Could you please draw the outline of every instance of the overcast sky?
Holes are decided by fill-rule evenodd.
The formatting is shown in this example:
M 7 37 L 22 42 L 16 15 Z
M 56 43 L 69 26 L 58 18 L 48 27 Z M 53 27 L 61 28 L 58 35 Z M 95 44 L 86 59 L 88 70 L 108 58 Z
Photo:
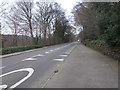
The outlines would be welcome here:
M 32 0 L 35 1 L 55 1 L 59 3 L 60 5 L 61 3 L 62 8 L 66 9 L 68 11 L 66 12 L 70 14 L 70 13 L 73 7 L 76 3 L 77 2 L 81 2 L 81 0 Z M 6 2 L 11 3 L 12 2 L 19 1 L 23 1 L 21 0 L 0 0 L 0 3 L 5 1 Z M 28 1 L 30 0 L 26 0 L 24 1 Z
M 71 13 L 71 12 L 74 6 L 74 4 L 75 6 L 77 2 L 81 2 L 81 0 L 43 0 L 46 1 L 54 1 L 58 2 L 65 11 L 66 12 L 66 16 L 69 17 L 70 19 L 68 20 L 72 21 L 74 20 L 70 17 L 69 16 L 73 15 Z M 9 3 L 9 4 L 16 1 L 20 1 L 21 0 L 0 0 L 0 2 L 1 4 L 1 1 L 4 1 Z M 33 0 L 36 1 L 44 1 L 42 0 Z M 6 30 L 3 32 L 7 34 L 9 32 L 5 32 Z M 28 0 L 24 0 L 26 1 Z
M 66 9 L 68 11 L 66 13 L 70 14 L 70 13 L 73 8 L 75 4 L 76 6 L 76 2 L 80 2 L 82 0 L 54 0 L 61 4 L 62 8 Z

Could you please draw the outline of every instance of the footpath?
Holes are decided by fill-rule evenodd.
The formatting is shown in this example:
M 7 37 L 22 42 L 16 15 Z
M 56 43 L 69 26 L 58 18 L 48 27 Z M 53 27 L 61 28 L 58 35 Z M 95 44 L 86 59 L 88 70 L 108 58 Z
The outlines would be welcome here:
M 103 55 L 100 53 L 85 46 L 81 44 L 77 46 L 66 59 L 64 63 L 61 66 L 58 71 L 47 83 L 45 87 L 46 88 L 118 88 L 118 61 L 116 60 L 114 60 L 108 57 Z

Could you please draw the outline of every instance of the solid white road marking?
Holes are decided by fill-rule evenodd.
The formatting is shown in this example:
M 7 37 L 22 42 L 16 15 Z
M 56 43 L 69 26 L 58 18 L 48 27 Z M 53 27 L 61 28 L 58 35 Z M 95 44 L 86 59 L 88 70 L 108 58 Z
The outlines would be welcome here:
M 66 57 L 67 57 L 67 55 L 61 55 L 59 56 Z
M 7 88 L 7 85 L 0 85 L 0 90 Z
M 23 68 L 25 69 L 20 69 L 9 72 L 1 75 L 0 74 L 0 78 L 13 73 L 25 71 L 29 72 L 27 76 L 22 79 L 10 87 L 11 88 L 16 88 L 18 86 L 26 80 L 34 73 L 34 69 L 32 68 Z M 4 85 L 0 85 L 0 87 L 4 87 L 2 86 L 7 87 Z
M 46 54 L 50 52 L 45 52 Z
M 64 61 L 64 59 L 54 59 L 52 60 L 59 61 Z
M 37 59 L 35 58 L 29 58 L 22 60 L 23 61 L 32 61 Z

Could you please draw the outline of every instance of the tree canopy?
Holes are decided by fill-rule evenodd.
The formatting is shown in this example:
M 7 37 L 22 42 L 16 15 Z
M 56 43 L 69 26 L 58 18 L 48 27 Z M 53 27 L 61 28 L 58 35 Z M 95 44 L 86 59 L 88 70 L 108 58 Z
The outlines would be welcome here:
M 120 46 L 120 17 L 119 19 L 120 15 L 120 11 L 119 13 L 120 6 L 120 2 L 88 2 L 86 3 L 79 3 L 75 6 L 73 10 L 76 23 L 76 25 L 79 25 L 83 27 L 83 31 L 80 34 L 81 39 L 84 40 L 88 39 L 91 40 L 100 40 L 104 42 L 108 45 L 113 47 L 116 46 Z

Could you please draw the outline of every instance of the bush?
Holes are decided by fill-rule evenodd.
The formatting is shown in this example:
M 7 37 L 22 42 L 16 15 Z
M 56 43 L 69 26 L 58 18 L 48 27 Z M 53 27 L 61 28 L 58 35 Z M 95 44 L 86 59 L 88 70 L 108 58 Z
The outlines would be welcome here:
M 13 53 L 23 51 L 37 48 L 41 48 L 42 47 L 38 45 L 35 45 L 31 46 L 22 46 L 12 47 L 6 48 L 2 48 L 0 51 L 2 50 L 2 55 Z
M 106 42 L 103 40 L 91 40 L 92 45 L 93 44 L 97 44 L 106 45 Z
M 103 41 L 96 40 L 92 40 L 92 41 L 87 40 L 84 44 L 87 44 L 85 45 L 96 50 L 104 54 L 105 55 L 107 55 L 117 60 L 120 60 L 120 47 L 114 47 L 116 48 L 112 47 L 111 47 L 107 45 L 102 45 L 98 42 L 102 42 L 103 44 Z

